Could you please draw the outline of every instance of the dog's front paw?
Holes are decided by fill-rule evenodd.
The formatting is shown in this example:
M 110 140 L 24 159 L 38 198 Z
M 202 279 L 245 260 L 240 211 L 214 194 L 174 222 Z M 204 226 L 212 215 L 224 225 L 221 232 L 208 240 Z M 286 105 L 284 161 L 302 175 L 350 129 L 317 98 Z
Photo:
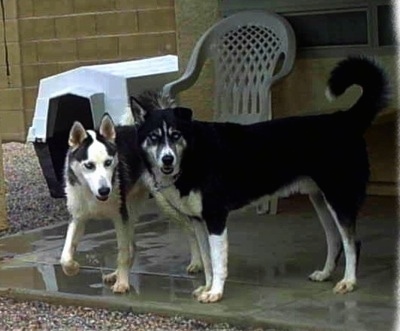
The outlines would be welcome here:
M 114 284 L 116 282 L 117 278 L 117 271 L 115 271 L 113 272 L 102 276 L 103 282 L 109 284 Z
M 323 271 L 317 270 L 308 276 L 308 278 L 309 280 L 317 282 L 322 282 L 328 280 L 330 276 L 330 273 Z
M 115 283 L 111 287 L 113 293 L 119 294 L 123 294 L 129 292 L 130 288 L 129 282 L 127 282 L 121 281 L 117 279 Z
M 223 295 L 222 292 L 218 292 L 216 293 L 209 291 L 203 291 L 197 298 L 198 301 L 202 303 L 213 303 L 217 302 L 221 300 Z
M 200 262 L 192 262 L 187 266 L 186 271 L 191 274 L 192 274 L 201 272 L 203 269 L 202 263 Z
M 344 279 L 339 282 L 336 285 L 333 289 L 333 292 L 336 294 L 345 294 L 351 292 L 355 289 L 356 285 L 356 281 L 346 280 L 345 281 Z
M 62 269 L 65 275 L 66 274 L 68 276 L 74 276 L 79 273 L 80 266 L 79 263 L 73 260 L 68 260 L 70 261 L 62 262 L 61 263 Z
M 209 291 L 211 287 L 209 286 L 203 285 L 205 286 L 201 286 L 196 289 L 192 292 L 192 295 L 196 298 L 197 298 L 204 292 L 205 292 Z

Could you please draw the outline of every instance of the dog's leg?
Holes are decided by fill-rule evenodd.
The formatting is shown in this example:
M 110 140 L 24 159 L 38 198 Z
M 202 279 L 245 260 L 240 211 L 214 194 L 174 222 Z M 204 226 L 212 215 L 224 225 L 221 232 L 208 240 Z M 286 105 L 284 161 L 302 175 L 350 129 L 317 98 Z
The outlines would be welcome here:
M 353 291 L 356 285 L 356 278 L 357 256 L 357 251 L 355 237 L 355 226 L 354 222 L 344 222 L 339 219 L 336 213 L 330 204 L 327 204 L 329 211 L 330 211 L 340 233 L 344 250 L 345 256 L 345 273 L 343 279 L 337 283 L 333 290 L 334 293 L 343 294 Z
M 212 285 L 210 290 L 206 290 L 200 293 L 198 297 L 198 301 L 204 303 L 211 303 L 216 302 L 221 300 L 223 295 L 224 284 L 227 277 L 228 272 L 227 268 L 228 252 L 228 246 L 227 229 L 225 228 L 222 234 L 218 235 L 214 234 L 210 234 L 208 237 L 209 242 L 211 259 L 212 271 Z
M 78 244 L 84 232 L 85 228 L 85 224 L 83 220 L 74 218 L 69 224 L 68 227 L 65 241 L 60 260 L 61 265 L 64 273 L 69 276 L 75 276 L 79 271 L 80 266 L 78 262 L 74 261 L 74 254 L 76 250 Z
M 322 225 L 326 236 L 327 248 L 327 256 L 324 268 L 321 270 L 317 270 L 309 275 L 309 279 L 313 281 L 324 281 L 328 279 L 335 268 L 337 260 L 342 250 L 340 235 L 334 220 L 331 213 L 328 208 L 324 196 L 320 193 L 315 193 L 310 195 L 310 199 L 316 211 L 320 221 Z
M 128 235 L 129 251 L 129 271 L 132 267 L 134 262 L 135 252 L 135 243 L 134 239 L 135 231 L 134 227 L 137 221 L 137 219 L 136 215 L 134 215 L 130 214 L 129 220 L 128 229 L 126 234 Z M 103 276 L 103 282 L 110 284 L 115 284 L 116 282 L 118 277 L 119 271 L 118 266 L 117 269 L 111 273 L 104 275 Z
M 202 220 L 196 219 L 192 219 L 194 229 L 196 237 L 198 242 L 198 246 L 200 249 L 200 255 L 202 260 L 202 264 L 204 269 L 205 279 L 205 285 L 198 288 L 193 292 L 193 295 L 198 298 L 199 298 L 202 293 L 207 292 L 211 289 L 212 283 L 212 266 L 210 256 L 210 248 L 208 238 L 208 231 L 205 222 Z
M 129 281 L 129 273 L 132 261 L 131 257 L 133 248 L 131 240 L 130 241 L 131 236 L 129 232 L 130 228 L 128 220 L 123 221 L 122 217 L 114 220 L 115 227 L 118 246 L 117 269 L 114 273 L 104 276 L 103 279 L 106 282 L 111 282 L 115 281 L 111 288 L 114 293 L 123 293 L 128 292 L 130 288 Z
M 197 273 L 203 270 L 203 265 L 199 246 L 198 241 L 196 238 L 196 236 L 193 228 L 188 226 L 183 227 L 185 228 L 188 237 L 191 253 L 191 258 L 190 263 L 187 267 L 186 269 L 188 273 Z
M 129 258 L 128 271 L 126 272 L 126 267 L 123 263 L 121 267 L 119 261 L 117 268 L 114 272 L 103 276 L 103 281 L 106 283 L 114 284 L 113 288 L 114 292 L 120 285 L 116 285 L 117 281 L 121 283 L 127 282 L 123 279 L 127 277 L 129 285 L 129 272 L 134 263 L 135 253 L 135 225 L 137 224 L 140 209 L 144 201 L 147 200 L 148 191 L 142 187 L 138 186 L 128 193 L 126 201 L 127 201 L 126 205 L 128 216 L 128 221 L 125 222 L 118 218 L 115 224 L 118 244 L 118 248 L 128 245 Z M 119 249 L 118 252 L 118 261 L 122 260 L 122 261 L 126 258 Z M 122 231 L 125 231 L 126 239 L 123 235 Z M 127 273 L 127 276 L 121 275 L 120 277 L 120 273 L 125 274 Z M 125 287 L 125 285 L 121 285 L 121 287 Z M 119 224 L 122 223 L 122 226 Z
M 183 228 L 186 233 L 188 237 L 191 253 L 191 259 L 190 263 L 186 268 L 189 273 L 195 273 L 200 272 L 203 268 L 200 249 L 198 243 L 192 223 L 187 216 L 181 213 L 172 206 L 164 197 L 161 193 L 157 192 L 153 192 L 153 195 L 157 203 L 166 216 L 175 221 Z

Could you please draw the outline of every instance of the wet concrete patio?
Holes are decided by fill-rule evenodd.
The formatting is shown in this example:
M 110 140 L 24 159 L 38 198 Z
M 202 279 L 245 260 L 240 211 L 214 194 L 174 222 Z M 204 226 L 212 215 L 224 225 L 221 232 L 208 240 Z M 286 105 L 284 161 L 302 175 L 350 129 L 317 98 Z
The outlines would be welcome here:
M 61 224 L 0 239 L 0 293 L 24 299 L 43 299 L 54 303 L 91 305 L 119 309 L 130 309 L 136 312 L 150 312 L 171 315 L 181 315 L 213 321 L 225 321 L 235 325 L 273 327 L 285 330 L 393 330 L 396 313 L 396 300 L 395 291 L 397 226 L 396 199 L 370 196 L 361 212 L 358 224 L 358 236 L 362 243 L 358 275 L 358 287 L 355 292 L 345 295 L 334 295 L 331 288 L 343 275 L 343 256 L 331 282 L 315 283 L 306 280 L 309 273 L 323 266 L 326 251 L 323 230 L 307 198 L 296 197 L 280 200 L 278 215 L 257 215 L 254 208 L 232 213 L 228 224 L 230 245 L 229 260 L 229 274 L 223 301 L 215 304 L 200 304 L 191 297 L 191 292 L 204 281 L 202 275 L 188 275 L 185 270 L 189 260 L 189 250 L 187 241 L 180 228 L 160 214 L 153 202 L 149 199 L 137 228 L 137 255 L 131 274 L 132 291 L 127 295 L 115 295 L 101 281 L 101 276 L 115 267 L 117 253 L 115 235 L 110 222 L 94 221 L 88 224 L 86 233 L 78 249 L 76 259 L 82 265 L 78 276 L 68 277 L 64 275 L 58 262 L 64 239 L 67 223 Z

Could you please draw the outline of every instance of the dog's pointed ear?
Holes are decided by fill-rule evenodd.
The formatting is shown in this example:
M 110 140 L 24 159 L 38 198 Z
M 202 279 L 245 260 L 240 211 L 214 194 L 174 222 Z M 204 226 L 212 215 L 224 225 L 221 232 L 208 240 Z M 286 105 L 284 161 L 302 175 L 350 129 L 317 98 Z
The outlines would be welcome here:
M 99 129 L 100 134 L 105 138 L 110 141 L 114 142 L 116 137 L 116 132 L 114 124 L 109 114 L 105 113 L 102 118 Z
M 134 122 L 139 124 L 143 122 L 147 112 L 139 100 L 135 97 L 134 96 L 130 96 L 130 104 L 132 113 L 134 120 Z
M 177 107 L 173 109 L 175 114 L 179 119 L 187 121 L 191 121 L 192 119 L 193 113 L 191 109 L 183 107 Z
M 69 138 L 68 142 L 69 146 L 73 148 L 77 147 L 86 139 L 87 135 L 86 131 L 81 123 L 77 121 L 75 121 L 72 126 L 70 130 Z

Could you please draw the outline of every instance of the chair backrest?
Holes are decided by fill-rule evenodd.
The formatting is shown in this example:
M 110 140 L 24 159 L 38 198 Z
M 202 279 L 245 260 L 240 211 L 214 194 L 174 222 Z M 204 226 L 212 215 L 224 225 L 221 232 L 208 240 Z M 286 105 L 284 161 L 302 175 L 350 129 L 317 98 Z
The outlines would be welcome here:
M 292 69 L 295 57 L 295 38 L 293 30 L 286 20 L 276 14 L 264 11 L 245 11 L 228 17 L 220 21 L 207 31 L 200 47 L 205 48 L 203 53 L 213 61 L 215 86 L 214 93 L 214 120 L 235 122 L 245 124 L 271 119 L 272 115 L 271 110 L 270 89 L 272 84 L 289 73 Z

